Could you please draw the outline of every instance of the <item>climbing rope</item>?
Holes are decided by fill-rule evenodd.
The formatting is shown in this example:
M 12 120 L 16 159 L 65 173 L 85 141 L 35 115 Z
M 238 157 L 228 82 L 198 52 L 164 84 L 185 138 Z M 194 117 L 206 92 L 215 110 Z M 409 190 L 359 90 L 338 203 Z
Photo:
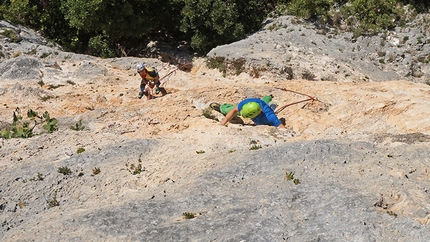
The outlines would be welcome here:
M 183 67 L 188 65 L 191 63 L 184 63 L 186 64 L 179 65 L 174 69 L 169 72 L 165 75 L 159 79 L 160 81 L 167 77 L 171 76 L 173 74 L 179 69 L 183 68 Z M 166 81 L 160 84 L 161 86 L 166 82 L 168 81 Z
M 303 100 L 287 104 L 279 108 L 275 111 L 275 114 L 277 114 L 279 113 L 287 107 L 290 106 L 304 102 L 311 101 L 319 101 L 318 98 L 317 98 L 313 96 L 295 91 L 284 88 L 276 88 L 287 92 L 291 92 L 297 94 L 305 96 L 309 97 L 308 98 Z
M 160 81 L 176 72 L 178 69 L 179 68 L 176 68 L 172 70 L 168 73 L 159 79 Z M 165 84 L 163 83 L 165 82 L 161 83 L 161 85 Z

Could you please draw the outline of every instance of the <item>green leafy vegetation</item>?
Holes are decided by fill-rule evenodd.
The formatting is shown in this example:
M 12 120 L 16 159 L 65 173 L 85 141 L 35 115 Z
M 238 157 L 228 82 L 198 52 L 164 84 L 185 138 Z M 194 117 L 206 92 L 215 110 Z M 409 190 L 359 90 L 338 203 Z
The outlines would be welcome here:
M 33 133 L 34 128 L 39 125 L 42 125 L 43 129 L 48 133 L 51 133 L 58 130 L 57 126 L 58 122 L 56 118 L 51 118 L 48 112 L 46 111 L 41 115 L 40 115 L 32 109 L 28 109 L 27 115 L 27 119 L 23 119 L 20 108 L 16 108 L 16 109 L 13 113 L 13 119 L 12 124 L 10 129 L 3 129 L 0 134 L 0 137 L 7 139 L 14 138 L 27 138 L 32 137 L 36 134 Z M 33 122 L 33 125 L 30 123 Z
M 288 181 L 292 180 L 295 185 L 296 185 L 300 184 L 300 180 L 296 178 L 294 178 L 294 172 L 286 172 L 286 180 Z
M 250 148 L 250 150 L 257 150 L 262 148 L 262 146 L 261 145 L 253 144 Z
M 321 17 L 323 17 L 325 22 L 328 22 L 329 17 L 329 12 L 335 1 L 331 0 L 292 0 L 287 4 L 287 8 L 286 9 L 288 13 L 293 15 L 302 17 L 306 19 L 309 19 L 316 16 Z
M 53 194 L 49 197 L 51 198 L 45 199 L 47 204 L 48 204 L 48 208 L 52 208 L 60 205 L 59 201 L 57 199 L 57 194 L 55 191 L 54 194 Z
M 9 38 L 10 42 L 17 43 L 19 42 L 19 38 L 17 34 L 14 30 L 9 29 L 5 29 L 2 31 L 0 31 L 0 35 L 2 35 L 8 38 Z
M 185 219 L 192 219 L 196 217 L 196 213 L 190 212 L 185 212 L 182 214 Z
M 262 146 L 260 145 L 258 140 L 251 140 L 250 142 L 251 148 L 250 146 L 250 150 L 257 150 L 262 148 Z
M 47 101 L 52 98 L 55 98 L 52 96 L 47 95 L 49 96 L 44 96 L 40 98 L 42 101 Z
M 293 180 L 294 178 L 294 172 L 293 172 L 288 173 L 287 171 L 286 176 L 286 180 Z
M 85 148 L 81 147 L 77 149 L 77 154 L 80 154 L 84 152 L 85 150 Z
M 95 167 L 92 169 L 93 175 L 96 175 L 100 173 L 101 172 L 100 168 L 96 167 Z
M 39 57 L 41 58 L 45 58 L 49 56 L 51 54 L 49 53 L 46 52 L 42 53 L 43 54 Z
M 65 85 L 49 85 L 48 88 L 50 90 L 56 89 Z
M 263 1 L 256 0 L 242 1 L 234 1 L 226 2 L 222 0 L 201 0 L 197 1 L 191 0 L 185 0 L 184 5 L 181 11 L 181 30 L 191 34 L 191 47 L 197 51 L 205 53 L 212 48 L 223 43 L 228 43 L 236 41 L 245 37 L 247 33 L 250 33 L 259 29 L 263 20 L 265 19 L 268 13 L 272 10 L 274 6 Z
M 140 158 L 138 159 L 138 163 L 137 165 L 133 164 L 130 165 L 130 167 L 127 163 L 126 166 L 128 170 L 132 175 L 136 175 L 142 173 L 140 172 L 145 171 L 145 169 L 142 165 L 142 162 Z
M 206 60 L 206 64 L 208 67 L 209 68 L 213 69 L 217 69 L 222 73 L 225 78 L 227 70 L 227 66 L 228 66 L 224 57 L 221 57 L 217 58 L 209 58 Z
M 389 215 L 395 217 L 393 218 L 397 218 L 398 215 L 394 212 L 392 211 L 387 211 L 387 212 Z
M 73 172 L 66 166 L 62 167 L 59 167 L 57 171 L 62 174 L 65 175 L 69 175 Z
M 43 174 L 39 173 L 38 172 L 36 177 L 29 178 L 31 179 L 28 180 L 33 181 L 43 181 L 44 179 Z
M 127 1 L 117 0 L 71 0 L 57 1 L 53 0 L 37 1 L 24 0 L 20 1 L 0 1 L 0 18 L 29 27 L 40 32 L 46 37 L 61 45 L 68 51 L 78 52 L 105 57 L 132 55 L 138 55 L 135 48 L 144 42 L 154 39 L 161 39 L 172 42 L 187 42 L 196 53 L 205 54 L 211 49 L 219 45 L 230 43 L 242 39 L 252 33 L 261 29 L 265 19 L 279 15 L 288 14 L 302 17 L 308 20 L 317 21 L 320 26 L 333 26 L 339 29 L 353 32 L 355 36 L 373 34 L 382 30 L 391 29 L 396 26 L 402 26 L 417 13 L 429 13 L 430 1 L 426 0 L 281 0 L 266 1 L 254 0 L 243 1 L 235 0 L 231 1 L 219 0 L 153 0 L 149 1 L 131 0 Z M 13 30 L 5 29 L 1 34 L 8 37 L 12 43 L 20 41 L 19 34 Z M 285 27 L 281 25 L 274 24 L 268 29 L 273 30 Z M 408 5 L 408 11 L 403 7 Z M 44 53 L 42 57 L 49 55 Z
M 85 129 L 85 126 L 82 125 L 82 120 L 78 120 L 80 121 L 74 125 L 76 126 L 70 126 L 70 129 L 77 131 L 81 131 Z

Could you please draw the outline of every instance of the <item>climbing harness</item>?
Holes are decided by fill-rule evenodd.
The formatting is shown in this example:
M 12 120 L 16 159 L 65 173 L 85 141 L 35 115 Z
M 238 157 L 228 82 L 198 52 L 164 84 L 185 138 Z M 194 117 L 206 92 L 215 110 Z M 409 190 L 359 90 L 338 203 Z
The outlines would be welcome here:
M 146 89 L 147 94 L 146 97 L 147 95 L 147 100 L 154 99 L 154 97 L 153 93 L 154 93 L 155 81 L 153 80 L 148 80 L 148 83 Z
M 277 114 L 279 113 L 287 107 L 293 105 L 298 104 L 303 102 L 312 101 L 320 101 L 316 97 L 305 94 L 295 91 L 284 88 L 280 88 L 274 87 L 277 89 L 279 89 L 283 91 L 290 92 L 301 95 L 309 97 L 308 98 L 303 100 L 287 104 L 279 108 L 275 111 L 275 114 Z

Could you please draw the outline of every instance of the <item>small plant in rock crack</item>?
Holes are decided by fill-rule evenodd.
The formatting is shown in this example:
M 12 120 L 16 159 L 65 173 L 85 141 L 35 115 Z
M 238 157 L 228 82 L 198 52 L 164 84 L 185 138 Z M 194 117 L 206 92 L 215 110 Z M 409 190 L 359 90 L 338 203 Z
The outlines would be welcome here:
M 83 153 L 85 150 L 85 148 L 81 147 L 77 149 L 77 154 Z
M 49 53 L 46 52 L 42 53 L 42 54 L 40 58 L 45 58 L 49 56 L 51 54 Z
M 294 178 L 294 172 L 293 172 L 288 173 L 287 171 L 286 176 L 286 180 L 293 180 Z
M 66 166 L 62 167 L 58 168 L 58 169 L 57 171 L 62 174 L 65 175 L 69 175 L 73 172 Z
M 16 31 L 7 29 L 2 29 L 2 32 L 0 32 L 0 35 L 7 37 L 9 42 L 16 43 L 18 43 L 20 40 L 19 34 L 16 33 Z
M 391 211 L 387 211 L 387 212 L 389 215 L 394 217 L 395 219 L 397 216 L 397 214 L 395 212 Z
M 18 207 L 22 209 L 23 207 L 27 205 L 27 202 L 19 201 L 18 203 Z
M 190 212 L 185 212 L 182 214 L 185 219 L 192 219 L 196 217 L 196 213 Z
M 43 181 L 44 177 L 43 178 L 43 174 L 39 173 L 37 173 L 37 176 L 30 179 L 30 181 Z
M 96 175 L 100 173 L 101 172 L 100 168 L 96 167 L 95 167 L 92 169 L 93 175 Z
M 199 150 L 195 152 L 198 154 L 204 154 L 206 152 L 202 150 Z
M 51 90 L 56 89 L 65 85 L 52 85 L 52 84 L 48 86 L 48 89 Z
M 43 101 L 43 102 L 48 100 L 55 97 L 53 96 L 48 96 L 50 95 L 42 97 L 41 96 L 41 101 Z
M 293 183 L 296 185 L 300 184 L 300 180 L 299 179 L 295 179 L 294 178 Z
M 70 129 L 77 131 L 81 131 L 85 129 L 85 126 L 82 125 L 82 120 L 78 120 L 80 121 L 74 125 L 76 126 L 70 126 Z
M 254 150 L 261 149 L 262 147 L 259 143 L 259 141 L 257 140 L 251 140 L 250 143 L 250 145 L 252 145 L 250 148 L 250 150 Z
M 250 150 L 257 150 L 262 148 L 262 146 L 261 145 L 253 144 L 250 148 Z
M 137 165 L 133 164 L 132 164 L 128 167 L 128 164 L 125 165 L 129 168 L 128 169 L 128 170 L 132 175 L 136 175 L 142 173 L 140 172 L 145 171 L 145 168 L 143 167 L 142 166 L 140 157 L 138 160 L 138 164 Z
M 48 209 L 51 208 L 55 207 L 60 205 L 58 200 L 57 199 L 57 194 L 55 191 L 54 194 L 52 194 L 51 198 L 47 199 L 45 198 L 46 201 L 48 205 Z

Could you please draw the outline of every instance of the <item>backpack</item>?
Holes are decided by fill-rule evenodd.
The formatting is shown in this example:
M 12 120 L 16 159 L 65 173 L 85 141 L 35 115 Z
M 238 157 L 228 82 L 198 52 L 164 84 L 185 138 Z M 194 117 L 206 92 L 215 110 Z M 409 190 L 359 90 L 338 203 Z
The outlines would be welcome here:
M 154 69 L 156 68 L 154 68 L 148 67 L 150 68 L 146 68 L 149 76 L 153 78 L 156 78 L 158 74 L 156 70 Z

